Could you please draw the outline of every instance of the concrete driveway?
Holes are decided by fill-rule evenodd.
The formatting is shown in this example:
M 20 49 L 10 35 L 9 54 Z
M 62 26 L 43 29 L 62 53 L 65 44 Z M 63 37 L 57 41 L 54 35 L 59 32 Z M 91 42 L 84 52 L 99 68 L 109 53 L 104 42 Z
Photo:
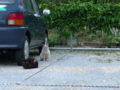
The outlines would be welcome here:
M 51 57 L 49 61 L 40 61 L 39 59 L 39 55 L 32 55 L 30 56 L 36 58 L 39 62 L 39 68 L 35 69 L 23 69 L 23 67 L 21 66 L 17 66 L 15 62 L 12 60 L 13 61 L 9 61 L 9 57 L 5 62 L 4 59 L 0 61 L 0 90 L 119 90 L 120 88 L 120 79 L 119 81 L 120 75 L 120 55 L 119 51 L 109 52 L 111 51 L 69 51 L 57 50 L 53 50 L 55 51 L 51 51 Z

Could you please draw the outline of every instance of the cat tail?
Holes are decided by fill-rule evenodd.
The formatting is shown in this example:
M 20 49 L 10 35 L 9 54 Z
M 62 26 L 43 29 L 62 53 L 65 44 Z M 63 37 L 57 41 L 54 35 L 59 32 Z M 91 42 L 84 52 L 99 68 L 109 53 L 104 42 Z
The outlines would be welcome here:
M 45 41 L 45 45 L 48 45 L 48 38 L 46 36 Z

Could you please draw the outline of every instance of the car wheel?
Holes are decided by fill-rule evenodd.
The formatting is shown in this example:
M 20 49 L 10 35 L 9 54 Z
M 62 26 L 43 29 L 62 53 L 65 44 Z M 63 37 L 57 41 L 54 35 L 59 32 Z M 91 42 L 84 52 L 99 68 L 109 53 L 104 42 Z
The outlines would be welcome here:
M 26 35 L 22 48 L 15 51 L 15 57 L 18 65 L 21 66 L 22 65 L 21 62 L 22 59 L 27 59 L 29 56 L 29 44 L 27 36 Z

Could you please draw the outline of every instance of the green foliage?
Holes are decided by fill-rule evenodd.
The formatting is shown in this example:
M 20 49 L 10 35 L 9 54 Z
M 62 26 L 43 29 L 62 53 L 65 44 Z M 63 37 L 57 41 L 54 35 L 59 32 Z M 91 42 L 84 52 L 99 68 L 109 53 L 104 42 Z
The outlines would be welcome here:
M 79 31 L 83 31 L 83 33 L 86 29 L 86 33 L 98 34 L 96 33 L 99 32 L 97 31 L 106 33 L 106 35 L 110 35 L 112 34 L 110 30 L 112 27 L 120 29 L 120 4 L 104 3 L 106 4 L 94 4 L 94 2 L 86 2 L 82 3 L 79 1 L 75 2 L 77 3 L 72 2 L 64 3 L 60 3 L 60 5 L 59 6 L 55 4 L 50 2 L 45 4 L 40 4 L 40 8 L 44 9 L 45 8 L 49 9 L 51 10 L 51 14 L 47 16 L 44 16 L 47 22 L 49 28 L 56 28 L 62 32 L 60 34 L 69 36 L 70 33 L 77 33 Z
M 50 45 L 55 44 L 56 44 L 58 39 L 57 30 L 49 30 L 51 29 L 48 30 L 49 34 L 48 35 L 49 39 L 49 43 Z
M 80 1 L 81 3 L 86 2 L 91 2 L 91 1 L 95 3 L 96 4 L 100 3 L 98 4 L 108 3 L 115 3 L 113 4 L 117 3 L 115 4 L 120 3 L 120 0 L 38 0 L 40 4 L 42 3 L 46 3 L 50 2 L 54 3 L 58 5 L 61 3 L 75 2 L 76 2 Z
M 108 31 L 113 27 L 120 28 L 119 22 L 120 22 L 120 4 L 114 4 L 114 5 L 109 3 L 101 5 L 102 4 L 93 4 L 92 2 L 88 2 L 82 3 L 78 2 L 76 3 L 70 2 L 67 4 L 62 4 L 62 2 L 60 6 L 58 6 L 52 3 L 42 4 L 40 4 L 40 7 L 43 8 L 47 8 L 51 10 L 51 14 L 49 16 L 45 16 L 45 17 L 47 20 L 48 26 L 49 24 L 51 28 L 59 27 L 61 29 L 77 30 L 81 30 L 82 29 L 86 26 L 88 28 L 93 32 L 95 31 L 93 30 L 101 30 Z

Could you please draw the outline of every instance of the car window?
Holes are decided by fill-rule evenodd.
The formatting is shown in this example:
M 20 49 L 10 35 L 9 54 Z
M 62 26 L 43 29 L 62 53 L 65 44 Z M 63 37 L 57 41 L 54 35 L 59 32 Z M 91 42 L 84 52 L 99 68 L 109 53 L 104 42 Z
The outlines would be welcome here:
M 30 0 L 24 0 L 24 7 L 27 9 L 29 13 L 33 13 L 34 11 Z
M 14 4 L 15 0 L 0 0 L 0 4 Z
M 36 0 L 31 0 L 32 2 L 35 13 L 39 14 L 39 10 Z

